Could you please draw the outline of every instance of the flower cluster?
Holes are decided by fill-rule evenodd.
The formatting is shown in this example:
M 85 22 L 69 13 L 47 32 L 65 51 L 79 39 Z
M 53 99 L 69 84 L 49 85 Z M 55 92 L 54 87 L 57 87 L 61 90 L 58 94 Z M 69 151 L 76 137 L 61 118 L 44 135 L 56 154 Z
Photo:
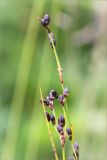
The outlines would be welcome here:
M 50 23 L 50 16 L 47 14 L 46 13 L 44 17 L 40 19 L 41 24 L 45 27 L 47 27 Z
M 58 121 L 56 118 L 54 114 L 52 113 L 50 113 L 46 111 L 45 114 L 45 116 L 48 122 L 49 122 L 54 126 L 55 126 L 56 129 L 60 137 L 61 145 L 63 147 L 64 147 L 66 139 L 66 135 L 68 137 L 71 142 L 72 140 L 72 132 L 71 128 L 65 128 L 66 120 L 65 122 L 65 117 L 62 115 L 61 114 L 58 118 Z M 45 104 L 44 105 L 44 106 L 48 106 L 52 111 L 54 108 L 54 100 L 56 99 L 60 102 L 61 106 L 64 106 L 66 98 L 69 94 L 69 90 L 66 86 L 63 90 L 63 94 L 62 95 L 58 95 L 57 91 L 56 91 L 52 89 L 49 93 L 49 95 L 45 98 L 47 99 L 40 99 L 40 102 Z M 75 155 L 76 154 L 77 157 L 79 157 L 79 147 L 75 141 L 74 147 L 75 153 L 74 155 L 74 152 L 73 155 L 75 158 Z
M 56 40 L 53 33 L 51 32 L 49 27 L 50 21 L 50 16 L 47 14 L 45 14 L 43 18 L 40 19 L 40 21 L 42 25 L 48 32 L 48 38 L 51 46 L 53 49 L 52 44 L 52 42 L 55 46 L 56 44 Z
M 49 122 L 51 122 L 54 126 L 56 122 L 55 117 L 53 114 L 49 114 L 48 112 L 45 112 L 45 115 L 48 121 Z
M 47 106 L 52 110 L 54 109 L 54 100 L 57 99 L 60 103 L 63 107 L 64 106 L 66 98 L 69 94 L 69 91 L 67 87 L 65 87 L 63 91 L 63 94 L 58 96 L 58 94 L 55 90 L 51 90 L 48 96 L 44 99 L 43 100 L 44 105 Z M 42 100 L 40 98 L 40 100 L 42 104 Z
M 56 91 L 52 89 L 49 93 L 49 94 L 46 98 L 42 100 L 41 98 L 40 100 L 42 104 L 43 102 L 45 106 L 48 106 L 52 111 L 54 108 L 54 100 L 57 99 L 61 105 L 62 106 L 64 106 L 65 102 L 66 99 L 69 94 L 69 90 L 66 86 L 63 90 L 63 93 L 60 95 L 58 95 L 57 91 Z M 56 128 L 60 136 L 61 144 L 63 146 L 64 146 L 66 137 L 66 134 L 64 132 L 65 122 L 66 124 L 65 119 L 66 118 L 62 115 L 61 114 L 58 118 L 58 122 L 55 118 L 55 116 L 52 112 L 51 114 L 47 112 L 45 112 L 45 115 L 48 121 L 49 122 L 50 122 L 54 125 L 56 125 Z M 70 140 L 71 140 L 72 136 L 72 131 L 71 133 L 70 128 L 67 128 L 66 131 Z M 57 125 L 56 123 L 57 121 Z
M 64 131 L 65 121 L 65 119 L 63 115 L 62 115 L 58 118 L 58 122 L 57 131 L 59 132 L 61 143 L 62 146 L 64 146 L 66 138 Z

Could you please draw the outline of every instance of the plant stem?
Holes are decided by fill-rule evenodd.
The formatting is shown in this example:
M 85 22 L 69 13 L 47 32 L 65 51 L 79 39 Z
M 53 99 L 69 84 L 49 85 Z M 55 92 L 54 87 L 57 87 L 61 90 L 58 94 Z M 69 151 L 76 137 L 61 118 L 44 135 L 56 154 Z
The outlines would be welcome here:
M 47 126 L 50 139 L 52 146 L 54 152 L 55 160 L 58 160 L 58 157 L 56 149 L 52 135 L 49 125 L 49 124 L 47 120 L 47 119 L 45 114 L 45 121 Z M 44 115 L 46 111 L 43 101 L 43 97 L 41 87 L 40 88 L 40 94 L 43 108 Z
M 56 60 L 58 72 L 60 80 L 60 82 L 62 90 L 64 89 L 64 82 L 62 74 L 62 69 L 59 61 L 58 54 L 57 54 L 55 46 L 52 39 L 52 38 L 51 34 L 50 37 L 52 42 L 53 52 Z M 66 112 L 64 107 L 63 108 L 63 112 L 65 117 L 65 121 L 67 118 L 66 113 L 67 111 L 68 118 L 69 116 L 68 110 L 67 101 L 66 104 Z M 69 126 L 70 124 L 70 119 L 69 117 L 68 120 Z
M 62 150 L 63 160 L 67 159 L 65 157 L 65 150 L 63 146 L 62 145 Z
M 64 86 L 64 82 L 62 74 L 62 70 L 58 56 L 58 54 L 57 54 L 55 46 L 52 39 L 52 36 L 50 36 L 52 43 L 53 52 L 56 60 L 58 72 L 60 80 L 60 82 L 62 90 L 63 92 Z M 65 122 L 67 118 L 68 122 L 69 126 L 73 124 L 70 124 L 70 118 L 68 110 L 67 100 L 65 103 L 65 108 L 63 106 L 63 111 L 65 119 Z M 74 144 L 74 136 L 73 125 L 72 128 L 72 142 L 70 142 Z M 72 147 L 71 145 L 74 154 L 76 158 L 77 158 L 74 148 L 73 144 Z M 66 110 L 64 109 L 66 108 Z M 67 115 L 69 116 L 66 116 Z

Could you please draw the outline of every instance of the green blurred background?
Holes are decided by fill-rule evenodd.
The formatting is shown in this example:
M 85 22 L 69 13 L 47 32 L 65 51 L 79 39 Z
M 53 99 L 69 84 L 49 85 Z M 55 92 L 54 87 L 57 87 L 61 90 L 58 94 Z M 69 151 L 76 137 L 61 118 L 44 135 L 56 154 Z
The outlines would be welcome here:
M 0 0 L 0 62 L 0 68 L 1 72 L 0 81 L 0 90 L 1 88 L 0 97 L 0 160 L 54 160 L 54 157 L 45 122 L 44 121 L 43 111 L 39 101 L 40 96 L 39 93 L 39 86 L 41 85 L 43 91 L 43 95 L 46 96 L 51 89 L 55 89 L 61 94 L 61 89 L 55 61 L 52 50 L 49 44 L 46 31 L 44 29 L 40 24 L 36 17 L 42 16 L 47 12 L 51 17 L 51 28 L 56 38 L 57 42 L 56 46 L 58 54 L 63 70 L 63 75 L 66 86 L 68 86 L 70 91 L 70 95 L 68 98 L 69 110 L 70 116 L 74 126 L 76 140 L 79 144 L 80 148 L 80 160 L 107 160 L 107 103 L 107 0 L 68 0 L 64 1 L 50 0 L 21 0 L 17 1 L 9 0 Z M 61 149 L 58 136 L 52 130 L 59 157 L 61 160 Z M 66 154 L 68 158 L 71 154 L 71 149 L 68 141 L 66 147 Z M 56 104 L 55 109 L 58 117 L 62 112 L 61 107 Z

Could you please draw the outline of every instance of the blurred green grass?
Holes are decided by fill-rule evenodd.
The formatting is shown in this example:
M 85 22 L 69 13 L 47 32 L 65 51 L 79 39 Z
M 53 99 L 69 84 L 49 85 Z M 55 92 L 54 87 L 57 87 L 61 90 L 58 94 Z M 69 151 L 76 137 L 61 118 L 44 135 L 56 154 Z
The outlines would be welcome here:
M 52 20 L 51 27 L 55 35 L 57 42 L 57 46 L 58 55 L 62 65 L 65 83 L 70 89 L 70 95 L 68 99 L 70 112 L 75 131 L 75 135 L 80 147 L 80 159 L 95 160 L 106 160 L 107 137 L 106 133 L 107 127 L 106 123 L 107 109 L 106 110 L 107 102 L 107 71 L 106 73 L 107 65 L 106 46 L 107 40 L 106 36 L 107 32 L 106 26 L 107 26 L 106 20 L 107 14 L 107 5 L 106 1 L 93 1 L 89 0 L 58 2 L 56 0 L 52 1 L 45 0 L 39 1 L 7 1 L 5 0 L 0 2 L 0 44 L 1 60 L 0 67 L 1 71 L 0 86 L 1 91 L 0 95 L 0 159 L 4 160 L 7 159 L 20 159 L 31 160 L 36 159 L 40 160 L 45 159 L 53 159 L 53 151 L 49 139 L 47 129 L 45 125 L 42 109 L 39 102 L 39 85 L 42 86 L 44 96 L 53 88 L 61 92 L 55 61 L 52 51 L 47 38 L 47 34 L 35 17 L 41 16 L 47 13 L 50 15 Z M 55 137 L 58 152 L 61 160 L 61 152 L 58 137 L 53 133 Z M 57 104 L 55 105 L 58 116 L 61 112 L 61 110 Z M 68 156 L 70 155 L 71 151 L 68 144 L 66 146 Z M 100 5 L 102 9 L 98 9 Z

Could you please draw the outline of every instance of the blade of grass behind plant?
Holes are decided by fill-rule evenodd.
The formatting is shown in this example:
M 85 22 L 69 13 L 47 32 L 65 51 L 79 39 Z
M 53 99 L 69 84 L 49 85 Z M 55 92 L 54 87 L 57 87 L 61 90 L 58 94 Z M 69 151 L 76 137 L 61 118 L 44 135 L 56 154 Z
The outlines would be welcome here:
M 42 81 L 44 77 L 44 70 L 45 66 L 47 69 L 47 63 L 50 67 L 50 71 L 51 70 L 51 60 L 49 63 L 47 56 L 48 58 L 47 49 L 48 51 L 47 46 L 47 41 L 46 39 L 43 49 L 42 59 L 40 55 L 41 62 L 40 69 L 36 84 L 35 91 L 35 97 L 33 107 L 34 109 L 32 113 L 31 121 L 30 126 L 30 130 L 28 134 L 28 140 L 25 152 L 25 160 L 27 160 L 31 159 L 36 158 L 36 155 L 38 152 L 40 140 L 42 135 L 40 134 L 42 130 L 42 125 L 39 126 L 40 122 L 39 121 L 40 119 L 38 115 L 39 114 L 38 111 L 37 111 L 40 104 L 38 104 L 39 98 L 38 94 L 39 94 L 38 86 L 43 83 L 42 82 Z M 46 82 L 48 85 L 49 84 L 50 78 L 50 72 L 49 72 L 48 76 L 45 76 Z M 37 137 L 38 129 L 39 130 L 39 137 Z M 49 87 L 46 84 L 45 89 Z M 36 126 L 38 126 L 38 128 L 37 130 Z M 38 96 L 38 100 L 37 98 Z M 35 140 L 34 138 L 35 136 Z M 40 26 L 40 23 L 39 24 Z M 41 56 L 41 53 L 40 54 Z
M 14 160 L 15 158 L 14 156 L 18 135 L 20 124 L 23 107 L 24 99 L 26 91 L 28 81 L 33 55 L 34 51 L 33 53 L 35 43 L 34 38 L 35 40 L 34 34 L 32 31 L 32 18 L 35 14 L 35 10 L 36 2 L 35 0 L 32 8 L 28 26 L 24 43 L 21 56 L 20 61 L 19 67 L 16 79 L 16 83 L 15 86 L 12 100 L 11 105 L 10 114 L 9 112 L 8 127 L 6 133 L 6 137 L 4 143 L 2 155 L 2 159 L 9 159 Z M 37 30 L 35 35 L 35 37 L 37 33 L 39 31 Z
M 38 94 L 39 92 L 37 88 L 35 89 L 35 93 L 34 106 L 35 110 L 32 114 L 31 124 L 30 128 L 30 132 L 28 136 L 28 140 L 27 147 L 25 153 L 25 159 L 27 160 L 35 158 L 37 158 L 36 155 L 37 154 L 39 149 L 41 136 L 43 136 L 41 130 L 42 132 L 42 125 L 40 125 L 38 129 L 39 129 L 39 137 L 36 137 L 37 133 L 37 130 L 33 128 L 35 128 L 35 126 L 38 126 L 39 121 L 34 121 L 40 117 L 38 115 L 38 112 L 37 115 L 35 111 L 37 110 L 36 105 L 37 107 L 41 104 L 36 103 L 39 101 L 37 100 Z M 44 52 L 43 56 L 41 60 L 41 64 L 40 71 L 37 83 L 36 85 L 39 86 L 41 83 L 42 85 L 42 79 L 44 78 L 44 74 L 41 73 L 44 73 L 44 69 L 47 63 L 49 66 L 51 72 L 51 69 L 52 65 L 51 61 L 47 61 L 46 63 L 47 57 L 52 56 L 50 53 L 50 56 L 47 52 L 47 51 L 49 47 L 49 45 L 47 49 L 47 43 L 48 39 L 47 38 L 47 33 L 46 36 L 46 41 L 44 49 L 43 53 Z M 56 3 L 55 1 L 51 3 L 51 13 L 54 13 L 55 9 L 59 11 L 60 7 L 59 6 L 61 5 L 57 5 L 57 1 Z M 47 79 L 45 75 L 45 78 L 48 85 L 44 87 L 46 88 L 45 89 L 47 88 L 48 90 L 49 83 L 51 78 L 52 81 L 53 77 L 49 76 L 52 74 L 49 72 L 48 73 L 48 77 Z M 35 141 L 34 138 L 34 136 L 35 137 Z M 51 14 L 50 16 L 52 17 Z M 56 30 L 57 32 L 57 29 Z M 56 34 L 55 35 L 56 37 Z M 50 52 L 50 49 L 49 50 Z M 35 118 L 36 116 L 36 119 Z M 34 135 L 35 133 L 35 136 Z

